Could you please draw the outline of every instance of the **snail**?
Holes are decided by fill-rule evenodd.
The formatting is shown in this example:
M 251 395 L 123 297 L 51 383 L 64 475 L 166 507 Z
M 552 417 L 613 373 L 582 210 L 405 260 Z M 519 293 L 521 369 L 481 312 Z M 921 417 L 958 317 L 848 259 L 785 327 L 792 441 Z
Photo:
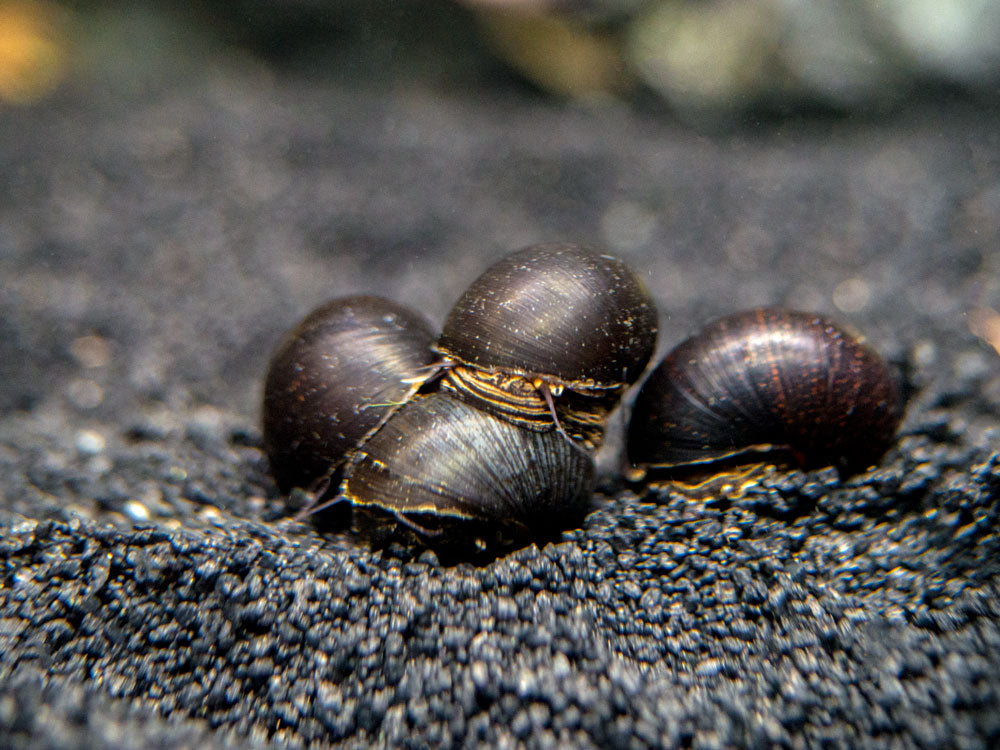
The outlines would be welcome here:
M 349 501 L 356 510 L 375 511 L 415 531 L 422 539 L 433 541 L 451 527 L 462 525 L 465 533 L 457 535 L 481 548 L 555 532 L 582 518 L 589 502 L 595 467 L 591 457 L 553 432 L 528 431 L 476 408 L 445 391 L 418 396 L 398 411 L 361 447 L 346 470 L 339 499 Z
M 763 307 L 719 319 L 676 347 L 652 372 L 636 397 L 627 436 L 627 454 L 633 466 L 679 473 L 770 457 L 789 459 L 805 469 L 834 465 L 846 473 L 862 470 L 878 461 L 893 441 L 903 408 L 898 383 L 884 360 L 858 336 L 819 315 Z
M 265 383 L 262 414 L 263 442 L 278 488 L 287 493 L 293 487 L 314 488 L 331 477 L 358 445 L 372 433 L 435 372 L 434 333 L 422 317 L 391 301 L 371 295 L 335 299 L 312 312 L 286 336 L 271 360 Z
M 590 449 L 601 444 L 605 419 L 625 390 L 640 377 L 653 352 L 657 331 L 657 315 L 654 302 L 639 278 L 621 261 L 587 247 L 564 243 L 533 245 L 502 258 L 475 280 L 450 311 L 436 347 L 444 362 L 443 387 L 474 406 L 531 431 L 557 430 Z

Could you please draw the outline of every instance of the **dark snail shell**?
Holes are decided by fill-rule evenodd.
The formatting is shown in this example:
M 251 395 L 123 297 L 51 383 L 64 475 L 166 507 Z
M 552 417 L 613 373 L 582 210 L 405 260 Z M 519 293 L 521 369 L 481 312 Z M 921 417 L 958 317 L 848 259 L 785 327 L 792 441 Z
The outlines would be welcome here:
M 624 389 L 640 377 L 653 351 L 657 332 L 656 306 L 640 279 L 621 261 L 584 246 L 561 243 L 533 245 L 501 259 L 476 279 L 451 310 L 436 348 L 453 366 L 446 383 L 465 398 L 499 416 L 532 429 L 551 429 L 553 424 L 546 401 L 537 392 L 541 383 L 554 395 L 579 395 L 584 398 L 566 402 L 567 421 L 572 423 L 576 415 L 585 433 L 592 425 L 599 430 L 605 413 L 616 404 Z
M 448 316 L 437 346 L 441 353 L 465 364 L 488 370 L 531 375 L 546 375 L 565 383 L 585 383 L 608 387 L 636 381 L 642 372 L 654 349 L 657 324 L 655 305 L 640 279 L 621 261 L 588 248 L 572 244 L 554 243 L 532 246 L 510 254 L 486 270 L 461 297 Z
M 628 459 L 636 466 L 666 468 L 710 464 L 749 454 L 783 452 L 803 467 L 837 466 L 846 471 L 861 470 L 876 462 L 891 444 L 901 416 L 901 399 L 896 379 L 882 358 L 857 337 L 819 315 L 775 309 L 756 309 L 722 318 L 676 347 L 648 377 L 635 400 L 627 440 Z
M 443 391 L 416 398 L 393 415 L 358 452 L 342 485 L 341 495 L 357 507 L 374 506 L 405 522 L 434 530 L 451 521 L 478 522 L 489 527 L 504 527 L 521 536 L 565 528 L 583 516 L 589 502 L 594 470 L 592 458 L 556 433 L 523 430 L 475 408 Z
M 333 300 L 309 314 L 284 340 L 273 357 L 266 377 L 262 413 L 264 446 L 279 488 L 286 492 L 293 487 L 309 487 L 332 472 L 387 417 L 414 393 L 437 359 L 431 349 L 435 334 L 422 318 L 394 302 L 377 297 L 361 296 Z

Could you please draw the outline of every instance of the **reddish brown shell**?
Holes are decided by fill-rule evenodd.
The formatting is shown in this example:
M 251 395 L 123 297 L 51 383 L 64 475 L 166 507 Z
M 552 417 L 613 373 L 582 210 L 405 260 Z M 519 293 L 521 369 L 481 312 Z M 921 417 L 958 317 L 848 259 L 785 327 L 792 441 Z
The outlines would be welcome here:
M 390 300 L 368 295 L 333 300 L 309 314 L 284 340 L 273 357 L 266 378 L 262 410 L 263 444 L 279 488 L 286 492 L 293 487 L 308 487 L 323 477 L 331 474 L 379 425 L 418 389 L 421 377 L 432 371 L 436 358 L 431 348 L 435 337 L 429 325 L 420 316 Z
M 657 330 L 657 315 L 654 301 L 637 275 L 620 260 L 590 248 L 564 242 L 530 246 L 501 259 L 475 280 L 450 312 L 437 346 L 442 354 L 466 365 L 488 371 L 548 377 L 552 382 L 610 388 L 637 381 L 654 350 Z
M 854 335 L 820 315 L 764 307 L 731 315 L 715 322 L 674 349 L 648 377 L 634 403 L 627 439 L 628 458 L 635 466 L 665 468 L 715 463 L 745 454 L 783 452 L 805 467 L 836 465 L 847 471 L 864 469 L 877 461 L 892 443 L 901 417 L 902 405 L 897 380 L 881 356 Z
M 341 487 L 341 495 L 357 506 L 375 506 L 403 519 L 433 528 L 450 520 L 479 522 L 498 527 L 517 527 L 528 535 L 560 530 L 581 520 L 589 504 L 594 468 L 591 457 L 556 433 L 524 430 L 473 407 L 446 392 L 417 397 L 391 417 L 358 452 Z

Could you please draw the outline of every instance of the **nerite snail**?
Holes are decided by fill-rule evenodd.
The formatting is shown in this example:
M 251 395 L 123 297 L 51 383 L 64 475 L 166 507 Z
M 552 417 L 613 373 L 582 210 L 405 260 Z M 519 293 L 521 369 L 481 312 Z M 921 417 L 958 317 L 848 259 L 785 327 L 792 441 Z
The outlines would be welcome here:
M 325 478 L 334 476 L 349 454 L 369 436 L 397 408 L 411 398 L 426 377 L 435 372 L 434 335 L 428 323 L 405 307 L 380 297 L 360 296 L 333 300 L 314 311 L 288 333 L 271 360 L 265 383 L 262 414 L 263 442 L 278 487 L 285 493 L 295 486 L 309 488 Z
M 620 260 L 579 245 L 557 243 L 532 246 L 504 257 L 476 279 L 451 310 L 436 348 L 445 362 L 444 387 L 472 405 L 528 430 L 543 431 L 558 428 L 590 449 L 600 444 L 607 413 L 615 406 L 626 388 L 638 379 L 653 352 L 657 331 L 657 315 L 653 300 L 638 277 Z
M 783 456 L 803 467 L 837 466 L 846 472 L 861 470 L 876 462 L 890 446 L 902 414 L 901 398 L 896 379 L 882 358 L 859 338 L 821 316 L 768 308 L 734 314 L 714 322 L 670 352 L 644 383 L 635 401 L 627 437 L 627 453 L 633 466 L 666 471 L 710 468 L 726 461 Z
M 458 523 L 466 525 L 466 534 L 480 537 L 484 546 L 494 542 L 523 539 L 560 530 L 582 518 L 589 502 L 594 470 L 592 459 L 555 432 L 527 431 L 478 409 L 443 391 L 415 398 L 389 419 L 358 451 L 341 486 L 341 496 L 357 508 L 379 511 L 425 536 L 432 536 Z

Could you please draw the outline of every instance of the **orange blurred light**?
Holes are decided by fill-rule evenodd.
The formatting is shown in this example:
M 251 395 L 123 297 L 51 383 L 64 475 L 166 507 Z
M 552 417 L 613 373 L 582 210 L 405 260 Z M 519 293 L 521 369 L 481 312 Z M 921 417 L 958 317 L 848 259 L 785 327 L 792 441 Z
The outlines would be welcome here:
M 15 104 L 29 104 L 39 101 L 55 89 L 65 74 L 68 54 L 68 42 L 65 32 L 65 11 L 50 3 L 29 0 L 9 1 L 0 0 L 0 102 Z

